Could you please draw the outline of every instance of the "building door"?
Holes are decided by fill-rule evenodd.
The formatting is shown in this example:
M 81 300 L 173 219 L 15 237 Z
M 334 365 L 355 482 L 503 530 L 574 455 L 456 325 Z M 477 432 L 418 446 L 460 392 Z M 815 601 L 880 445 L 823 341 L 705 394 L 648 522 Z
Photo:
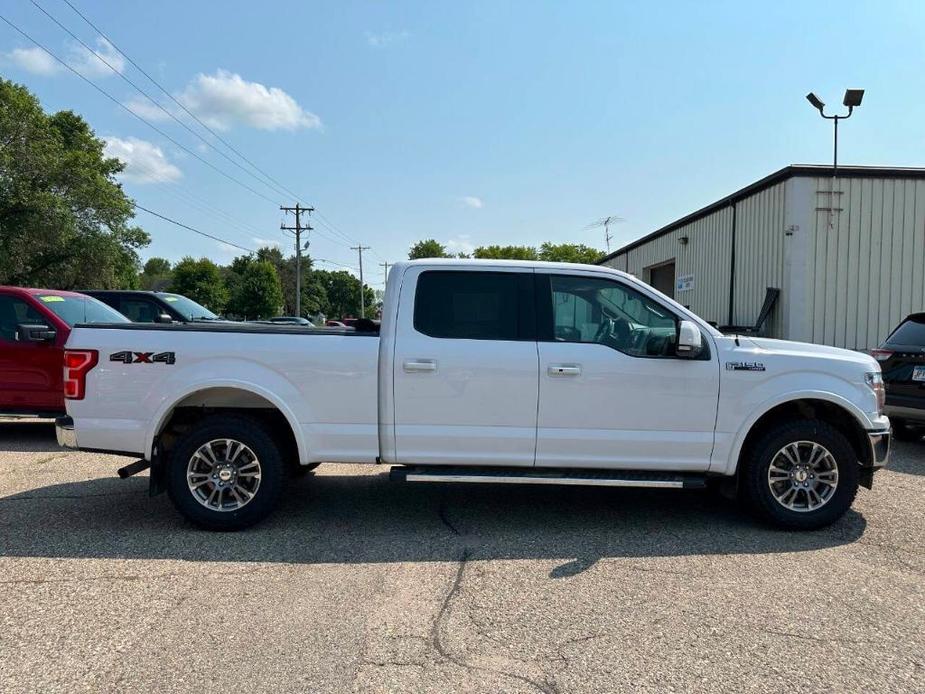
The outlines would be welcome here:
M 675 261 L 671 261 L 648 269 L 649 278 L 648 282 L 652 287 L 673 299 L 675 296 Z

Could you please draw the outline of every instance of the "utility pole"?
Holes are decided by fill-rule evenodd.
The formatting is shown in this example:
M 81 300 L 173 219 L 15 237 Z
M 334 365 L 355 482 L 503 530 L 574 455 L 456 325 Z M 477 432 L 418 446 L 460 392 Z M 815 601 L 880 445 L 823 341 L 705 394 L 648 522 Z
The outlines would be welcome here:
M 390 264 L 391 263 L 385 262 L 379 264 L 380 266 L 384 268 L 384 279 L 387 284 L 388 272 Z
M 365 301 L 364 290 L 363 267 L 363 251 L 371 248 L 360 245 L 356 247 L 351 247 L 349 249 L 358 251 L 359 257 L 360 300 L 361 309 L 360 312 L 360 318 L 365 318 Z
M 288 214 L 294 212 L 295 216 L 295 227 L 285 226 L 282 222 L 280 229 L 293 232 L 295 236 L 296 256 L 296 276 L 295 299 L 295 315 L 301 317 L 301 253 L 302 249 L 301 236 L 301 231 L 311 231 L 313 228 L 308 224 L 302 227 L 301 220 L 301 213 L 309 214 L 314 211 L 313 207 L 303 207 L 297 202 L 295 207 L 287 207 L 281 206 L 280 209 Z M 305 243 L 307 248 L 308 242 Z

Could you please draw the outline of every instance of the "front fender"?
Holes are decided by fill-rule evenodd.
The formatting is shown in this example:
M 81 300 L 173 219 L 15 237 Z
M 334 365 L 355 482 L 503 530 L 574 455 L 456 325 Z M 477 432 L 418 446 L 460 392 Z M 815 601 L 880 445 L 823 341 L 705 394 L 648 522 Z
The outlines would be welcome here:
M 301 402 L 301 395 L 294 386 L 277 372 L 248 361 L 233 359 L 221 359 L 204 367 L 200 361 L 194 369 L 182 369 L 172 374 L 157 391 L 151 395 L 154 414 L 145 437 L 146 446 L 145 455 L 150 461 L 154 441 L 179 403 L 195 393 L 214 388 L 236 389 L 256 395 L 268 401 L 282 413 L 292 429 L 298 449 L 300 461 L 308 460 L 309 446 L 293 405 Z M 246 374 L 246 377 L 228 378 L 229 373 Z
M 711 472 L 727 475 L 735 474 L 740 454 L 746 438 L 757 421 L 768 412 L 779 405 L 800 400 L 819 400 L 831 403 L 841 408 L 852 417 L 859 426 L 867 431 L 878 426 L 859 403 L 864 393 L 859 389 L 864 387 L 833 376 L 822 377 L 817 373 L 811 374 L 812 379 L 820 385 L 815 388 L 799 387 L 795 381 L 806 381 L 810 375 L 797 373 L 770 379 L 736 398 L 720 398 L 715 444 L 710 468 Z M 742 413 L 748 413 L 743 419 Z

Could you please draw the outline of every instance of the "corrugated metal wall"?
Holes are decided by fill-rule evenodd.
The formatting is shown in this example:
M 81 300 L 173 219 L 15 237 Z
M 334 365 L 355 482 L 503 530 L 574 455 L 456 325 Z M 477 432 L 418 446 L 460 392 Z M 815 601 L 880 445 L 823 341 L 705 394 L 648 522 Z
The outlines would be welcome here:
M 773 337 L 783 337 L 782 303 L 786 298 L 786 289 L 783 285 L 784 273 L 784 259 L 786 199 L 786 182 L 782 182 L 747 198 L 736 204 L 736 280 L 733 325 L 753 325 L 756 321 L 765 298 L 767 287 L 781 288 L 781 294 L 766 327 L 766 335 Z
M 813 223 L 813 243 L 808 245 L 813 278 L 808 287 L 807 309 L 812 311 L 812 342 L 856 349 L 876 347 L 906 314 L 925 309 L 925 180 L 894 178 L 840 178 L 835 182 L 830 178 L 815 178 L 814 184 L 817 201 Z
M 733 213 L 731 205 L 617 256 L 606 264 L 632 273 L 641 279 L 648 280 L 646 268 L 675 259 L 677 276 L 694 275 L 694 288 L 690 291 L 677 293 L 674 298 L 705 319 L 724 325 L 729 321 L 729 290 L 731 263 Z M 755 322 L 764 300 L 767 287 L 783 288 L 784 219 L 786 202 L 786 182 L 782 182 L 736 204 L 736 281 L 733 324 L 751 325 Z M 781 303 L 780 299 L 769 324 L 769 335 L 782 336 Z M 681 245 L 679 239 L 685 235 L 689 239 L 687 245 Z

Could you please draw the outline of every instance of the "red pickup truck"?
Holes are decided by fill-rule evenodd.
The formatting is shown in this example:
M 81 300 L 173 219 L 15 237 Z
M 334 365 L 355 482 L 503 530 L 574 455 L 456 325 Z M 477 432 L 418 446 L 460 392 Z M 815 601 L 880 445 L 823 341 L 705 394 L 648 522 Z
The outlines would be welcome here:
M 80 323 L 104 323 L 129 322 L 124 316 L 96 299 L 75 292 L 0 286 L 0 415 L 32 415 L 49 417 L 64 413 L 63 348 L 73 325 Z

